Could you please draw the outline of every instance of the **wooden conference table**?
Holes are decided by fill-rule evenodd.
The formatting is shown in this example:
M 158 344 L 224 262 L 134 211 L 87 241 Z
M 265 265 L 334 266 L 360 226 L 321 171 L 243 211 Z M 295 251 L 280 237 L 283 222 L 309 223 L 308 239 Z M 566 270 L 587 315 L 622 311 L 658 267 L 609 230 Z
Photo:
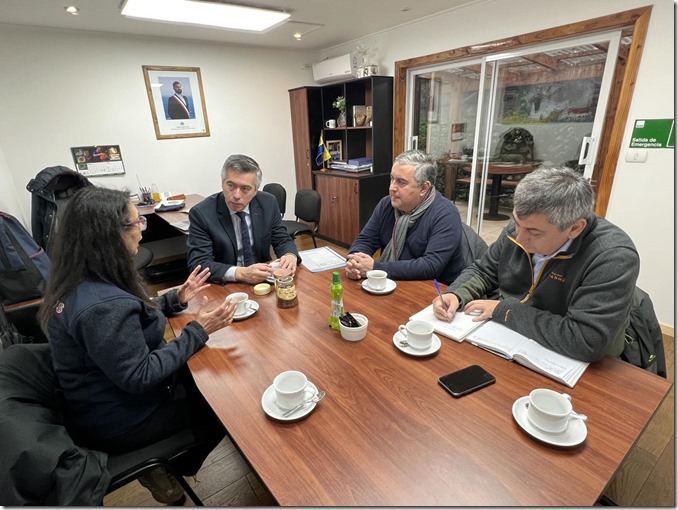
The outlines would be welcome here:
M 399 324 L 431 302 L 435 295 L 433 282 L 401 281 L 390 295 L 371 295 L 343 275 L 345 308 L 370 318 L 366 339 L 350 343 L 328 327 L 331 271 L 313 273 L 300 266 L 295 279 L 299 296 L 299 307 L 279 310 L 274 292 L 256 297 L 248 284 L 213 285 L 205 293 L 215 305 L 231 292 L 245 290 L 261 306 L 256 314 L 213 334 L 207 345 L 188 362 L 198 386 L 226 428 L 233 441 L 281 506 L 468 506 L 472 505 L 587 506 L 595 503 L 670 389 L 670 382 L 617 359 L 607 358 L 591 366 L 572 390 L 519 365 L 464 342 L 460 344 L 441 336 L 442 348 L 431 357 L 411 357 L 397 349 L 391 340 Z M 525 434 L 512 417 L 513 402 L 540 386 L 571 394 L 576 411 L 588 415 L 588 437 L 583 445 L 569 449 L 542 444 Z M 278 373 L 291 369 L 301 370 L 326 396 L 306 418 L 293 422 L 274 421 L 262 410 L 261 397 Z M 437 384 L 437 377 L 473 364 L 481 365 L 495 376 L 497 383 L 456 400 Z M 169 320 L 176 335 L 197 310 L 197 298 L 184 313 Z

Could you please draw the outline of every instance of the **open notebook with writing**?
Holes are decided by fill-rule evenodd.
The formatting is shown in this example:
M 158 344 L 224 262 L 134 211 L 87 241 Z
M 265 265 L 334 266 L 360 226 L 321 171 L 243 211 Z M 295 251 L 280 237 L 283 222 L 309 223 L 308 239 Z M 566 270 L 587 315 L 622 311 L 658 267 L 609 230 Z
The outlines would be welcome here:
M 573 388 L 588 367 L 588 363 L 573 359 L 555 352 L 501 324 L 492 321 L 472 322 L 473 316 L 458 312 L 450 324 L 433 317 L 432 304 L 428 307 L 409 318 L 426 320 L 432 323 L 436 332 L 460 342 L 464 340 L 475 345 L 507 359 L 512 360 L 528 368 Z

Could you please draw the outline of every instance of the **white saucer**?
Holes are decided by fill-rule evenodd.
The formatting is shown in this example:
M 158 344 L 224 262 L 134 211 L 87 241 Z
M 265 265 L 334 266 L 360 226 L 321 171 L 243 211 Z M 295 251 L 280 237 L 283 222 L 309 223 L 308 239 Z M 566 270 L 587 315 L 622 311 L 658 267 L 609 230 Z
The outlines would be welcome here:
M 284 411 L 276 404 L 275 391 L 273 385 L 272 385 L 267 388 L 262 396 L 261 402 L 264 412 L 269 416 L 277 420 L 284 421 L 290 421 L 297 420 L 306 416 L 312 412 L 318 404 L 314 402 L 311 403 L 286 417 L 283 417 Z M 318 389 L 312 382 L 308 381 L 308 386 L 303 400 L 308 400 L 318 393 Z
M 440 349 L 441 345 L 441 341 L 439 337 L 435 334 L 432 335 L 433 339 L 431 345 L 426 349 L 416 349 L 408 345 L 404 347 L 400 345 L 400 338 L 404 339 L 403 335 L 399 332 L 396 332 L 393 337 L 393 342 L 396 347 L 401 351 L 407 354 L 414 356 L 427 356 L 436 353 Z
M 528 420 L 526 404 L 530 400 L 527 395 L 516 400 L 513 405 L 513 414 L 514 418 L 520 427 L 531 436 L 540 441 L 551 445 L 563 447 L 572 447 L 581 444 L 587 438 L 587 430 L 585 422 L 579 419 L 570 419 L 567 428 L 564 432 L 556 434 L 543 431 L 535 426 Z
M 393 292 L 397 286 L 396 282 L 392 280 L 387 278 L 385 288 L 380 290 L 377 290 L 370 287 L 367 279 L 363 280 L 361 283 L 362 288 L 368 292 L 373 294 L 380 295 L 387 294 Z
M 232 320 L 243 320 L 252 316 L 258 311 L 259 307 L 259 303 L 252 300 L 248 300 L 249 304 L 249 308 L 245 312 L 241 314 L 235 314 Z
M 272 285 L 276 284 L 275 283 L 275 279 L 271 273 L 268 277 L 267 275 L 266 282 L 267 282 Z

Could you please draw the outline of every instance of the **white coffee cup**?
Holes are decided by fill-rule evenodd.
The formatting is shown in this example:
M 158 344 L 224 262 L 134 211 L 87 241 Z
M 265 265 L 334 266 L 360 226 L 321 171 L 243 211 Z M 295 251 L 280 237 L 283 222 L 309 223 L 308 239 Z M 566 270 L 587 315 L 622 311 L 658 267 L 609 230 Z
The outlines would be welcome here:
M 273 386 L 275 391 L 277 405 L 283 409 L 291 409 L 302 403 L 305 397 L 308 384 L 307 378 L 302 372 L 291 370 L 280 373 L 276 376 L 273 382 Z
M 331 119 L 327 121 L 326 120 L 325 126 L 328 128 L 336 128 L 336 121 L 335 119 Z
M 404 325 L 400 325 L 398 328 L 401 335 L 404 336 L 410 346 L 416 349 L 425 349 L 431 347 L 433 336 L 433 325 L 426 321 L 420 320 L 413 320 Z
M 375 290 L 383 290 L 386 286 L 387 272 L 382 270 L 371 270 L 366 272 L 369 287 Z
M 542 388 L 532 390 L 529 396 L 529 402 L 526 403 L 527 411 L 527 419 L 531 424 L 547 433 L 560 433 L 566 430 L 573 409 L 570 396 L 564 393 L 560 393 L 553 390 Z
M 236 308 L 235 315 L 241 315 L 247 312 L 252 304 L 248 301 L 249 297 L 246 292 L 237 292 L 231 294 L 226 297 L 227 300 L 236 302 Z

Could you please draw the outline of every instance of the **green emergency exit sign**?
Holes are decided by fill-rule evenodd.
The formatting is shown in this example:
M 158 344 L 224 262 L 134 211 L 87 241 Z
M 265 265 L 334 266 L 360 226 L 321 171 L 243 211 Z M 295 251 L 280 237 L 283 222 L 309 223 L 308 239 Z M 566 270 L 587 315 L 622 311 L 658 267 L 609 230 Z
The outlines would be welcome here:
M 637 121 L 636 119 L 630 143 L 630 148 L 674 148 L 675 142 L 674 119 L 642 119 Z

